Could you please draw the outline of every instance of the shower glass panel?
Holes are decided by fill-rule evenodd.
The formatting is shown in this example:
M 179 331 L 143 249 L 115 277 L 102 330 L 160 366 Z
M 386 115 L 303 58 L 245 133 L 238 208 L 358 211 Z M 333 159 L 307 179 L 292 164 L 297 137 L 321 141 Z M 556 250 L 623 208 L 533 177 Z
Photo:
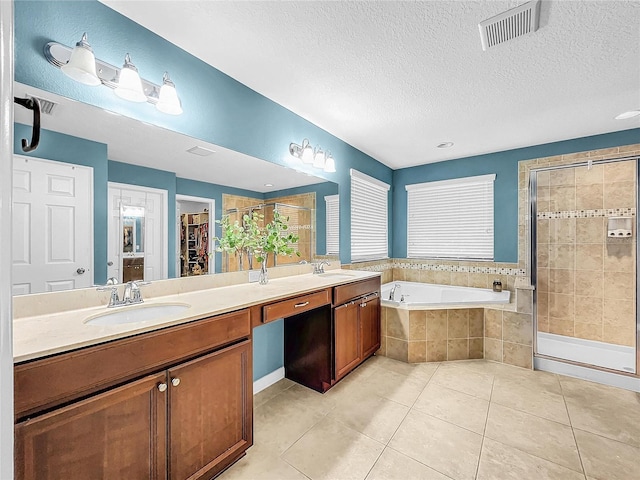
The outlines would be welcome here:
M 532 265 L 536 287 L 536 354 L 631 373 L 636 373 L 636 336 L 637 326 L 636 303 L 636 255 L 637 159 L 535 170 L 531 173 L 533 250 Z

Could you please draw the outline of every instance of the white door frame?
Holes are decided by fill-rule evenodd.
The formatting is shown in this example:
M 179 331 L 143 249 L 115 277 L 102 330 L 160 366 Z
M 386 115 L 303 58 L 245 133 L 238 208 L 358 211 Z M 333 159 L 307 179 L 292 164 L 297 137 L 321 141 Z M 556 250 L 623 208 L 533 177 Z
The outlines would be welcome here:
M 0 269 L 2 276 L 0 283 L 0 478 L 9 480 L 13 479 L 14 468 L 13 437 L 13 361 L 12 328 L 13 321 L 12 312 L 12 253 L 11 249 L 12 235 L 12 158 L 14 135 L 14 112 L 13 91 L 14 73 L 13 64 L 14 60 L 13 1 L 0 1 Z
M 208 252 L 213 253 L 215 230 L 212 226 L 215 222 L 215 200 L 210 198 L 202 197 L 180 194 L 176 194 L 176 222 L 180 222 L 180 217 L 178 205 L 179 201 L 188 201 L 192 202 L 205 203 L 209 205 L 209 221 Z M 178 228 L 176 228 L 176 254 L 175 261 L 176 265 L 175 274 L 176 278 L 180 278 L 181 273 L 180 266 L 180 232 Z M 208 273 L 215 273 L 215 254 L 210 254 L 209 258 Z
M 108 188 L 112 187 L 121 189 L 134 190 L 157 194 L 161 195 L 163 208 L 163 213 L 162 217 L 164 225 L 163 232 L 162 232 L 164 248 L 163 247 L 162 264 L 162 279 L 168 279 L 168 191 L 164 189 L 155 188 L 115 182 L 108 181 Z M 120 256 L 120 273 L 122 276 L 122 256 Z M 112 205 L 109 204 L 108 209 L 108 215 L 110 215 Z M 110 235 L 109 230 L 106 234 Z

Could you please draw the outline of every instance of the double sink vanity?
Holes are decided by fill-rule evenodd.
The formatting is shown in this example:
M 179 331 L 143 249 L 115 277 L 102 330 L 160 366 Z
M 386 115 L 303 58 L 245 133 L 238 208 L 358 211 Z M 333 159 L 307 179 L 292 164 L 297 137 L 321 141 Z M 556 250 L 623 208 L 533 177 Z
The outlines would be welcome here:
M 267 285 L 241 284 L 152 297 L 143 304 L 106 310 L 105 306 L 62 310 L 20 318 L 14 320 L 16 479 L 49 478 L 192 479 L 213 477 L 244 455 L 253 442 L 252 328 L 284 318 L 284 365 L 287 378 L 324 393 L 380 347 L 380 277 L 378 273 L 340 270 L 331 270 L 321 275 L 295 275 L 272 280 Z M 37 297 L 46 304 L 49 293 Z

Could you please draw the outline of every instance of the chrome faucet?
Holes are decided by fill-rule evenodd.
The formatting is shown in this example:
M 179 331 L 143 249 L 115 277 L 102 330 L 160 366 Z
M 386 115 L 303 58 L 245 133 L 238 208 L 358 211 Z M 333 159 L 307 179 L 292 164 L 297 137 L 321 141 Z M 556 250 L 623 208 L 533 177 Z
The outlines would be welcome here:
M 108 280 L 106 285 L 97 288 L 98 291 L 110 291 L 110 298 L 107 306 L 108 308 L 143 303 L 143 300 L 139 286 L 151 284 L 150 282 L 134 281 L 130 281 L 125 284 L 122 299 L 119 299 L 117 278 L 111 277 Z
M 319 262 L 313 263 L 312 264 L 314 268 L 313 270 L 313 274 L 321 274 L 325 273 L 324 269 L 324 265 L 330 266 L 330 262 L 326 261 L 327 260 L 323 260 Z
M 389 298 L 390 301 L 394 301 L 395 295 L 396 290 L 401 288 L 401 286 L 398 282 L 397 284 L 396 282 L 390 291 Z

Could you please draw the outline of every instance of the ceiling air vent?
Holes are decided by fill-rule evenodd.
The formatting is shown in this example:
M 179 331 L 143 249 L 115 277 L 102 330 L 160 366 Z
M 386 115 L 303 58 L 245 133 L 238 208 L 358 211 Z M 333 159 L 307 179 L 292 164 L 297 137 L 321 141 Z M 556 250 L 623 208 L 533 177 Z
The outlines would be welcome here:
M 26 95 L 25 98 L 35 98 L 39 101 L 41 114 L 53 115 L 52 114 L 54 109 L 58 104 L 48 100 L 36 96 Z
M 481 39 L 482 47 L 485 51 L 489 48 L 523 35 L 537 31 L 539 24 L 540 0 L 533 0 L 488 19 L 479 23 L 479 27 Z

